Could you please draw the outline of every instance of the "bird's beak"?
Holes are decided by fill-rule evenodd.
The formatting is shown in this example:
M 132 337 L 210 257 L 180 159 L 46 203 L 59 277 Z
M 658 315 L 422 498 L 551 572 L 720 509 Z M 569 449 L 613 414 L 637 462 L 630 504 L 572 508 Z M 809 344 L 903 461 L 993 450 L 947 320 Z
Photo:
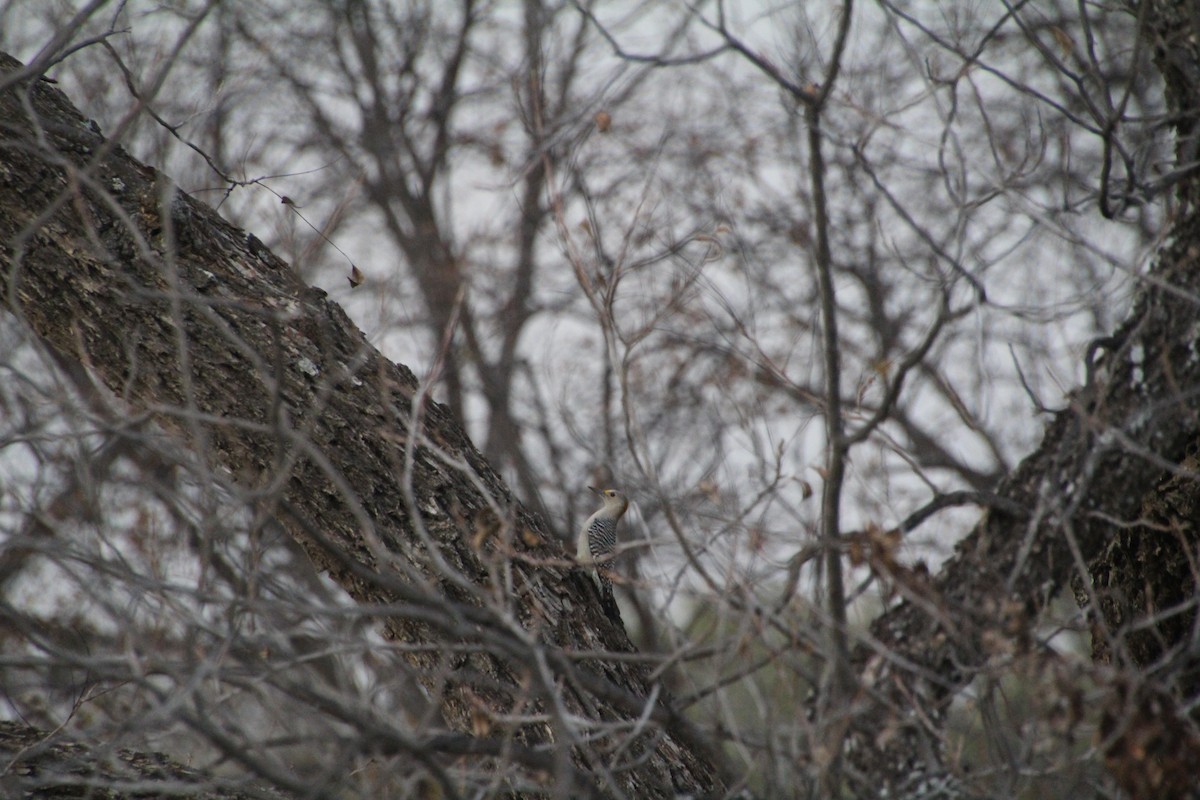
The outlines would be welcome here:
M 587 488 L 594 493 L 598 495 L 602 495 L 603 494 L 602 490 L 592 486 L 588 486 Z

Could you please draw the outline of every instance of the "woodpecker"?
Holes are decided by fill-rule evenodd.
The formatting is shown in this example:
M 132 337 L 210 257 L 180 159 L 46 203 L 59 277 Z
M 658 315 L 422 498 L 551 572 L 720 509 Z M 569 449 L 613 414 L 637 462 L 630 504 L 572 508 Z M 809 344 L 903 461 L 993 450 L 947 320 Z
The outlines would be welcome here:
M 576 558 L 579 563 L 590 568 L 589 573 L 599 592 L 602 607 L 609 618 L 620 619 L 613 593 L 611 580 L 595 566 L 610 560 L 616 549 L 616 536 L 617 524 L 628 508 L 628 498 L 614 489 L 598 489 L 588 486 L 590 490 L 600 496 L 604 505 L 587 519 L 578 535 Z

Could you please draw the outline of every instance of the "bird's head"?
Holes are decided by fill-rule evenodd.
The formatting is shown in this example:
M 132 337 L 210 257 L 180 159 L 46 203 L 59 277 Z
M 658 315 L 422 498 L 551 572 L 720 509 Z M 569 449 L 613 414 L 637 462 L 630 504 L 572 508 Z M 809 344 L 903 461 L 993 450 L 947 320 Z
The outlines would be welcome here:
M 618 516 L 622 515 L 627 509 L 629 502 L 627 498 L 620 491 L 610 488 L 598 488 L 589 486 L 588 488 L 602 499 L 605 507 L 612 510 Z

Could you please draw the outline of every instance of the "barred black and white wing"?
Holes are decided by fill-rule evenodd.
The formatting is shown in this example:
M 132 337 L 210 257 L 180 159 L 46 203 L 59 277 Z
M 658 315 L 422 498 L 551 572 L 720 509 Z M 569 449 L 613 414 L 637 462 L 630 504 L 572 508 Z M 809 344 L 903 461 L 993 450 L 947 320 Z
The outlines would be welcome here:
M 617 520 L 609 517 L 599 517 L 593 519 L 587 530 L 588 542 L 588 548 L 593 561 L 606 561 L 616 550 L 616 540 Z

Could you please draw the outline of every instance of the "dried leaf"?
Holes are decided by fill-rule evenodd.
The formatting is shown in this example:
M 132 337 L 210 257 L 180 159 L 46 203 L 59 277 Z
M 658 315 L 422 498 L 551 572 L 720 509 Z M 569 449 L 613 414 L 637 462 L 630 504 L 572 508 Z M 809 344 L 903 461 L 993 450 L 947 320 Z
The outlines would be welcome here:
M 1070 56 L 1074 50 L 1074 44 L 1072 38 L 1062 29 L 1056 26 L 1051 26 L 1050 30 L 1056 41 L 1062 50 L 1064 56 Z
M 598 130 L 602 133 L 606 133 L 610 129 L 612 120 L 610 114 L 604 111 L 599 111 L 594 116 L 594 121 Z
M 848 554 L 851 564 L 856 567 L 863 565 L 866 561 L 866 549 L 864 546 L 864 538 L 860 535 L 855 535 L 849 539 L 848 550 Z
M 481 550 L 488 539 L 495 535 L 500 527 L 500 522 L 489 508 L 483 508 L 474 517 L 474 531 L 471 541 L 472 547 L 477 550 Z
M 475 706 L 471 712 L 471 725 L 473 734 L 478 737 L 486 736 L 490 733 L 492 725 L 490 718 L 482 708 Z
M 765 534 L 761 528 L 756 526 L 749 529 L 749 548 L 755 552 L 761 552 L 764 550 L 768 540 Z
M 347 279 L 351 287 L 352 288 L 356 288 L 364 282 L 365 278 L 363 274 L 356 265 L 351 264 L 352 269 Z

